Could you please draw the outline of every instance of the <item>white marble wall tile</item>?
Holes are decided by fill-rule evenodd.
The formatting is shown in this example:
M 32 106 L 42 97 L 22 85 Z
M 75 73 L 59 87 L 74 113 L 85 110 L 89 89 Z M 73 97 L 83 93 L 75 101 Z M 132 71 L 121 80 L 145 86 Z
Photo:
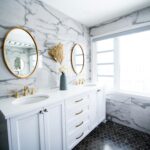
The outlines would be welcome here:
M 67 76 L 68 82 L 69 84 L 76 79 L 76 75 L 72 72 L 70 61 L 70 55 L 71 49 L 74 43 L 78 43 L 82 45 L 84 49 L 85 53 L 85 68 L 83 74 L 88 81 L 89 77 L 89 67 L 90 63 L 88 55 L 89 55 L 90 42 L 89 37 L 89 29 L 85 26 L 63 14 L 39 0 L 2 0 L 0 3 L 0 62 L 0 97 L 6 97 L 12 95 L 13 91 L 22 89 L 24 85 L 34 85 L 38 88 L 43 88 L 45 87 L 54 88 L 59 86 L 59 75 L 58 70 L 59 66 L 48 56 L 48 49 L 60 42 L 64 44 L 65 54 L 65 59 L 64 64 L 70 68 L 70 72 Z M 39 52 L 43 59 L 43 67 L 37 69 L 35 74 L 31 78 L 27 79 L 17 79 L 7 70 L 2 58 L 2 54 L 1 50 L 2 48 L 2 44 L 5 35 L 11 28 L 17 26 L 21 26 L 29 30 L 34 37 L 37 43 Z
M 146 7 L 148 8 L 145 8 L 141 10 L 134 12 L 125 16 L 121 16 L 121 17 L 113 19 L 98 25 L 94 26 L 90 28 L 90 35 L 93 36 L 97 36 L 105 34 L 107 34 L 115 32 L 122 30 L 128 30 L 132 28 L 136 28 L 142 25 L 146 25 L 150 24 L 150 7 Z
M 131 116 L 132 126 L 136 129 L 146 132 L 150 134 L 150 99 L 148 100 L 141 99 L 135 98 L 131 98 Z
M 145 100 L 143 96 L 141 99 L 141 97 L 139 98 L 136 96 L 118 93 L 112 93 L 114 94 L 109 94 L 107 97 L 107 117 L 108 119 L 113 121 L 130 127 L 136 129 L 150 134 L 150 98 L 147 98 L 146 96 Z
M 106 111 L 107 109 L 107 114 L 109 115 L 108 119 L 112 120 L 118 123 L 124 124 L 128 126 L 130 126 L 131 123 L 130 122 L 131 115 L 130 108 L 131 110 L 130 106 L 131 108 L 130 102 L 130 98 L 122 99 L 121 97 L 119 102 L 119 100 L 109 99 L 107 99 L 107 103 L 106 107 L 107 105 Z

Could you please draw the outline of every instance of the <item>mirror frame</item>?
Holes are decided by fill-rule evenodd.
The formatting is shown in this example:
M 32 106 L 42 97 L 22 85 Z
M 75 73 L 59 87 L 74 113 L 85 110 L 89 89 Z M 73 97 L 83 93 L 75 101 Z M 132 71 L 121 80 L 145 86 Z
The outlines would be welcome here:
M 29 31 L 21 27 L 15 27 L 13 28 L 6 33 L 2 47 L 2 53 L 4 62 L 7 68 L 11 74 L 18 78 L 23 79 L 30 77 L 35 71 L 37 67 L 38 63 L 39 54 L 38 53 L 38 48 L 36 42 L 34 38 Z M 5 48 L 6 40 L 8 36 L 10 33 L 11 32 L 16 29 L 19 29 L 24 31 L 30 36 L 33 41 L 35 45 L 36 52 L 37 56 L 37 60 L 35 66 L 33 70 L 30 74 L 26 75 L 17 75 L 12 71 L 7 62 L 7 60 L 5 54 Z
M 76 43 L 77 44 L 74 44 L 71 50 L 71 65 L 74 73 L 77 75 L 81 74 L 84 68 L 85 62 L 84 52 L 82 46 L 80 44 Z M 83 55 L 83 63 L 81 71 L 78 73 L 77 72 L 73 64 L 73 54 L 74 48 L 78 45 L 80 47 Z

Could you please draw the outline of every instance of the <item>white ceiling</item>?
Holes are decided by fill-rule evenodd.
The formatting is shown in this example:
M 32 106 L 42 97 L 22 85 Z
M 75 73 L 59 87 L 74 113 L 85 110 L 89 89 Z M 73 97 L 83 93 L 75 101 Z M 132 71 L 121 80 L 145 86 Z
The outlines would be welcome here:
M 150 6 L 150 0 L 42 0 L 46 3 L 50 5 L 56 9 L 60 11 L 78 21 L 90 27 L 104 22 L 117 17 L 128 14 L 134 11 Z

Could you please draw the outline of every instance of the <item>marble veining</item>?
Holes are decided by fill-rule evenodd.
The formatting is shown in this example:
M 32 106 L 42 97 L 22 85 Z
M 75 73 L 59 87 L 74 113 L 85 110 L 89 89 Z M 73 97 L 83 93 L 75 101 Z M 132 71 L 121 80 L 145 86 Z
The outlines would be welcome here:
M 71 85 L 76 78 L 76 76 L 71 69 L 70 58 L 70 52 L 72 47 L 74 43 L 79 43 L 83 46 L 85 53 L 85 68 L 82 76 L 84 76 L 86 80 L 89 80 L 89 63 L 90 65 L 89 54 L 90 43 L 89 34 L 89 29 L 85 26 L 65 15 L 39 0 L 2 0 L 0 7 L 0 67 L 0 98 L 8 97 L 12 94 L 14 90 L 20 90 L 25 85 L 33 85 L 39 88 L 55 88 L 59 86 L 59 78 L 60 74 L 58 71 L 59 65 L 54 62 L 48 55 L 48 49 L 60 42 L 64 44 L 65 54 L 65 59 L 64 64 L 70 69 L 67 75 L 68 83 Z M 35 73 L 31 78 L 27 79 L 17 79 L 10 74 L 6 68 L 2 58 L 2 44 L 6 33 L 12 28 L 18 26 L 20 26 L 30 31 L 37 43 L 38 47 L 39 53 L 42 57 L 43 62 L 42 63 L 42 68 L 38 68 Z
M 139 98 L 137 96 L 127 95 L 119 93 L 112 93 L 107 96 L 107 119 L 127 126 L 133 128 L 150 134 L 150 117 L 149 119 L 150 113 L 150 98 L 143 98 L 145 97 Z
M 113 19 L 103 23 L 97 25 L 90 28 L 90 35 L 92 36 L 96 36 L 109 33 L 112 32 L 118 31 L 121 30 L 129 30 L 131 28 L 135 27 L 135 28 L 139 26 L 140 25 L 144 25 L 144 24 L 146 25 L 150 23 L 150 7 L 148 7 L 141 10 L 137 11 L 136 11 L 130 14 Z
M 131 96 L 131 101 L 133 104 L 143 108 L 143 109 L 147 109 L 145 108 L 150 107 L 150 103 L 147 102 L 143 100 L 143 103 L 142 101 L 141 103 L 142 99 L 138 100 L 140 99 L 136 99 L 132 97 Z

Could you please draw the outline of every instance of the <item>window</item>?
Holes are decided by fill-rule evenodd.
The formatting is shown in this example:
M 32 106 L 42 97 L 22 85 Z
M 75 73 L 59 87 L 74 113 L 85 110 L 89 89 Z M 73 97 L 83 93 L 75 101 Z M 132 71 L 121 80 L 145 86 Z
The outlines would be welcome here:
M 147 32 L 142 32 L 134 34 L 123 36 L 119 37 L 119 41 L 120 61 L 120 89 L 123 90 L 127 90 L 137 92 L 147 93 L 150 92 L 150 31 L 145 31 Z
M 122 90 L 137 92 L 148 93 L 150 92 L 150 31 L 142 31 L 144 32 L 140 32 L 132 34 L 125 35 L 109 39 L 101 40 L 102 41 L 97 41 L 94 43 L 96 47 L 97 67 L 96 66 L 97 77 L 99 85 L 105 86 L 107 88 L 114 88 Z
M 98 41 L 96 43 L 97 59 L 97 72 L 98 82 L 103 86 L 108 87 L 106 88 L 111 88 L 113 87 L 114 77 L 114 40 L 112 39 L 106 39 L 108 40 Z

